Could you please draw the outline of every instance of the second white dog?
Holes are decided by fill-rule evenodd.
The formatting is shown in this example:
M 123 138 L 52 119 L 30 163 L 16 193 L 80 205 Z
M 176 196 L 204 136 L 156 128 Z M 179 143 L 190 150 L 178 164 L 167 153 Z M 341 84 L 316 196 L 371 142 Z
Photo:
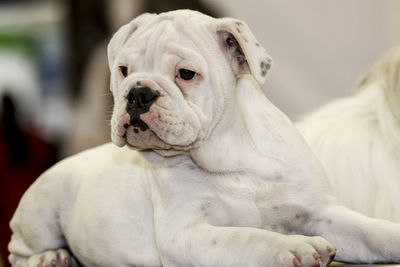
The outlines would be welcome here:
M 327 172 L 332 189 L 342 203 L 369 216 L 400 222 L 400 116 L 400 47 L 394 49 L 372 67 L 361 81 L 354 96 L 335 101 L 317 110 L 301 121 L 297 125 L 304 137 L 324 166 Z

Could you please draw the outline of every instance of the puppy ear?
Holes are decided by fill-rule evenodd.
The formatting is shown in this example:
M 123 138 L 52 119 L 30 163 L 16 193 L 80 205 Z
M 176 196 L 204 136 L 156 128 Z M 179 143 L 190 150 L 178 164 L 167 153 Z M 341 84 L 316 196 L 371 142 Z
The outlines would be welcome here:
M 233 70 L 238 74 L 252 74 L 255 79 L 262 85 L 265 81 L 268 73 L 272 65 L 272 60 L 264 48 L 258 42 L 245 22 L 236 19 L 228 18 L 218 19 L 217 33 L 219 37 L 222 48 L 231 62 Z
M 281 154 L 288 150 L 293 154 L 300 153 L 308 151 L 302 138 L 288 117 L 271 102 L 266 97 L 258 85 L 250 75 L 241 75 L 237 82 L 237 101 L 244 117 L 245 126 L 257 150 L 263 155 L 267 157 L 274 157 L 283 159 L 286 155 Z
M 146 13 L 145 13 L 132 20 L 132 21 L 125 25 L 120 28 L 112 37 L 108 45 L 107 50 L 109 66 L 110 70 L 111 70 L 113 66 L 119 50 L 123 47 L 129 38 L 140 26 L 143 22 L 144 21 L 149 19 L 154 16 L 154 14 Z

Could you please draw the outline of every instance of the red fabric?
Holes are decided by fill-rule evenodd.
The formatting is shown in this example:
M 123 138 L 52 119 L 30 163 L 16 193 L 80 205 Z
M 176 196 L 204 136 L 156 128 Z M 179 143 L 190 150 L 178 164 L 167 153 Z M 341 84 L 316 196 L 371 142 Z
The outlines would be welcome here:
M 24 133 L 27 141 L 28 159 L 26 163 L 20 164 L 14 164 L 9 154 L 9 147 L 4 135 L 3 127 L 0 127 L 0 254 L 7 266 L 11 266 L 8 263 L 8 253 L 7 246 L 11 236 L 11 231 L 9 227 L 9 222 L 18 204 L 21 197 L 28 187 L 34 182 L 37 177 L 51 165 L 53 164 L 55 156 L 54 147 L 35 136 Z

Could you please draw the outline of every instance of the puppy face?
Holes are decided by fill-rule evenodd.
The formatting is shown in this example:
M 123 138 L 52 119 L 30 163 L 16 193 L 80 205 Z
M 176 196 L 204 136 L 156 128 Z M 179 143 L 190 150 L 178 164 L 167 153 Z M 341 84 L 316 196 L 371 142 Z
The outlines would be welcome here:
M 144 14 L 121 28 L 113 37 L 108 47 L 109 61 L 111 73 L 111 90 L 114 96 L 114 109 L 112 119 L 112 141 L 119 146 L 127 145 L 139 150 L 152 150 L 164 156 L 173 156 L 197 147 L 208 137 L 223 111 L 228 91 L 234 88 L 237 74 L 241 71 L 250 72 L 250 68 L 238 41 L 229 33 L 222 29 L 221 21 L 193 11 L 181 10 L 158 15 Z

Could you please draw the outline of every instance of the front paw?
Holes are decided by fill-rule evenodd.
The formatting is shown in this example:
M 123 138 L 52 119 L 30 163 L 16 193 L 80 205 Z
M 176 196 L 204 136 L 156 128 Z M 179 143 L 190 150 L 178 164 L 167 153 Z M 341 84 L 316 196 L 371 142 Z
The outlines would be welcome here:
M 28 259 L 28 263 L 27 266 L 30 267 L 77 267 L 79 266 L 76 260 L 71 256 L 67 250 L 63 249 L 59 249 L 57 250 L 50 250 L 43 252 L 43 253 L 32 256 Z
M 277 261 L 281 263 L 281 266 L 294 267 L 322 267 L 327 266 L 333 259 L 336 253 L 336 248 L 323 238 L 319 237 L 311 237 L 294 235 L 292 236 L 288 236 L 280 245 L 276 254 Z

